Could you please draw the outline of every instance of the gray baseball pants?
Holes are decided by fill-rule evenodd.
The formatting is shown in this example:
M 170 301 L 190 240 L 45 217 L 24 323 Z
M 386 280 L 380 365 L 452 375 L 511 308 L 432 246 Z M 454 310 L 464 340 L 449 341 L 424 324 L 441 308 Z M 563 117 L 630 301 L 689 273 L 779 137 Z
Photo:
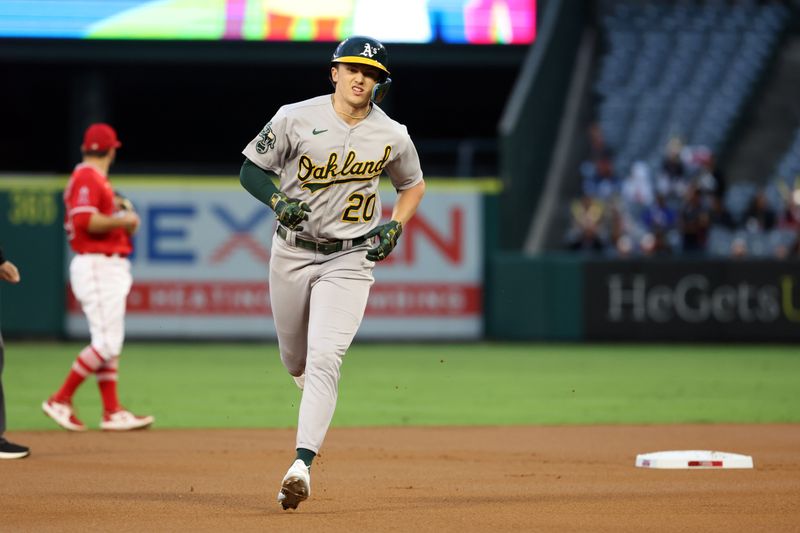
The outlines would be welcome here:
M 275 234 L 273 238 L 269 277 L 271 306 L 277 334 L 282 363 L 291 375 L 298 376 L 305 372 L 305 384 L 299 410 L 296 447 L 308 449 L 318 453 L 331 422 L 338 398 L 338 386 L 342 361 L 362 321 L 373 277 L 374 263 L 366 259 L 365 254 L 368 244 L 326 255 L 314 251 L 292 246 L 294 235 L 290 233 L 287 242 Z

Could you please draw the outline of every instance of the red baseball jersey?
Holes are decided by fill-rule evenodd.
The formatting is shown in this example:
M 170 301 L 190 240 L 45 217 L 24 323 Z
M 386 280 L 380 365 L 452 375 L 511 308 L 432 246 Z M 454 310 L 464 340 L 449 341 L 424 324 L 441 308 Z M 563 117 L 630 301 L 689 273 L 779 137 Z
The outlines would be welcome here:
M 114 203 L 114 192 L 107 178 L 94 166 L 82 163 L 77 165 L 71 176 L 63 195 L 65 206 L 65 217 L 64 224 L 71 248 L 77 253 L 97 253 L 129 255 L 133 249 L 130 237 L 125 229 L 117 228 L 105 233 L 90 233 L 87 229 L 92 213 L 98 213 L 112 217 L 116 211 Z

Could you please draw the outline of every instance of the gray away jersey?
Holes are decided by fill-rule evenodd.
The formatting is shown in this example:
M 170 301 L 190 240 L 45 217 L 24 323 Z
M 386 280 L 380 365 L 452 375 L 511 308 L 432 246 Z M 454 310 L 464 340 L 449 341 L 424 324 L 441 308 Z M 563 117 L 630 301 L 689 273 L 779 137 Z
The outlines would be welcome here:
M 330 94 L 281 107 L 259 134 L 241 152 L 256 165 L 279 176 L 281 191 L 289 197 L 306 201 L 312 210 L 299 235 L 319 240 L 351 239 L 362 236 L 381 222 L 381 205 L 378 189 L 380 175 L 385 171 L 397 191 L 408 189 L 423 181 L 418 155 L 405 127 L 389 117 L 375 104 L 368 116 L 355 126 L 349 126 L 334 111 Z

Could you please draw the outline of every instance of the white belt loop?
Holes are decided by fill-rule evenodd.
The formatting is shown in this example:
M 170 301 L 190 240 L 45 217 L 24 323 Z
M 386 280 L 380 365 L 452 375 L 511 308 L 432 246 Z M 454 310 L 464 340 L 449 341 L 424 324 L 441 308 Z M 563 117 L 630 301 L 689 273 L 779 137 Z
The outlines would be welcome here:
M 349 250 L 353 248 L 353 240 L 349 239 L 341 240 L 342 244 L 342 251 Z
M 295 247 L 296 245 L 295 236 L 296 238 L 296 232 L 287 228 L 286 231 L 286 241 L 290 246 Z

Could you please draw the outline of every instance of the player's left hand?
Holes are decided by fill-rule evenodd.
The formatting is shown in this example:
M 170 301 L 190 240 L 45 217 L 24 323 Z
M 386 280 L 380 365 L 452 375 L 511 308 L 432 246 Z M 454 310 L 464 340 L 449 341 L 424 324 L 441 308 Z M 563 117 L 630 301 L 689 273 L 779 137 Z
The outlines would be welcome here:
M 18 283 L 20 280 L 20 275 L 18 270 L 16 266 L 10 261 L 7 260 L 0 265 L 0 279 L 7 281 L 11 283 Z
M 378 226 L 364 236 L 370 238 L 378 235 L 380 240 L 377 246 L 368 250 L 366 256 L 370 261 L 380 261 L 386 258 L 392 251 L 395 247 L 399 238 L 403 231 L 401 222 L 392 219 L 390 222 Z

